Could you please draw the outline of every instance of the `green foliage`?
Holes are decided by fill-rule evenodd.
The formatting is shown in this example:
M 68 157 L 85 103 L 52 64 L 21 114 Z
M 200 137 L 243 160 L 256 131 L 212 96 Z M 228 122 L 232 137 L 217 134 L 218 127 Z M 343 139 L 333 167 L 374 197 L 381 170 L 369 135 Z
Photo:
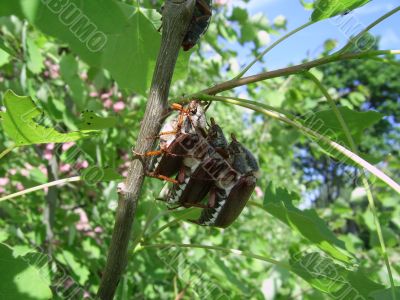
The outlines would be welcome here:
M 73 52 L 80 56 L 84 61 L 94 67 L 107 69 L 122 88 L 127 88 L 139 93 L 145 94 L 149 86 L 151 79 L 156 57 L 160 43 L 160 35 L 154 28 L 153 21 L 149 17 L 161 19 L 161 15 L 155 16 L 154 14 L 144 13 L 135 6 L 124 4 L 116 1 L 72 0 L 67 2 L 49 1 L 47 5 L 41 0 L 19 1 L 9 3 L 4 3 L 0 9 L 0 15 L 7 15 L 12 13 L 25 18 L 43 32 L 68 44 Z M 180 67 L 176 78 L 183 78 L 189 55 L 182 55 L 179 61 Z M 66 75 L 65 81 L 75 91 L 79 93 L 80 89 L 78 81 Z M 32 48 L 31 57 L 37 58 L 36 48 Z M 74 68 L 69 59 L 65 64 L 70 68 Z M 66 71 L 70 76 L 74 75 Z
M 324 19 L 332 17 L 340 14 L 347 13 L 361 6 L 362 6 L 371 1 L 372 0 L 317 0 L 314 4 L 314 11 L 311 18 L 315 22 Z
M 340 241 L 327 226 L 325 222 L 319 217 L 315 210 L 311 209 L 305 210 L 300 210 L 294 206 L 292 202 L 295 200 L 299 200 L 299 196 L 289 192 L 282 188 L 275 188 L 271 183 L 266 190 L 263 205 L 266 211 L 299 233 L 310 242 L 323 250 L 335 259 L 349 263 L 353 257 L 345 248 L 343 241 Z
M 23 299 L 27 299 L 31 300 L 36 299 L 50 299 L 52 295 L 50 288 L 50 278 L 48 277 L 49 271 L 47 265 L 40 265 L 40 261 L 43 261 L 44 257 L 40 260 L 40 256 L 36 254 L 36 256 L 31 254 L 19 255 L 11 248 L 4 244 L 0 244 L 0 252 L 2 271 L 0 275 L 0 288 L 2 297 L 12 300 Z
M 0 290 L 13 291 L 16 299 L 66 298 L 75 290 L 77 299 L 96 294 L 107 256 L 118 203 L 118 184 L 126 176 L 146 105 L 146 97 L 160 43 L 161 1 L 109 1 L 81 0 L 59 1 L 5 1 L 0 6 L 0 90 L 3 101 L 1 140 L 3 154 L 15 144 L 19 147 L 1 158 L 0 179 L 0 197 L 39 185 L 80 175 L 83 180 L 29 193 L 15 199 L 0 202 L 0 242 L 12 246 L 3 248 L 0 266 L 3 278 Z M 227 134 L 232 133 L 257 156 L 262 173 L 250 203 L 233 225 L 224 230 L 198 226 L 186 221 L 197 218 L 201 210 L 197 208 L 170 211 L 157 198 L 164 183 L 154 179 L 145 179 L 135 214 L 132 240 L 126 272 L 120 283 L 115 299 L 176 299 L 183 294 L 184 299 L 328 299 L 349 292 L 373 299 L 392 299 L 371 209 L 359 181 L 359 171 L 347 160 L 339 162 L 330 158 L 343 159 L 335 151 L 306 137 L 301 131 L 254 111 L 220 103 L 212 103 L 206 114 L 215 118 Z M 388 56 L 384 60 L 351 60 L 332 63 L 312 70 L 336 101 L 361 155 L 371 161 L 377 156 L 391 178 L 398 178 L 400 167 L 398 159 L 400 135 L 398 128 L 400 77 L 397 58 Z M 281 16 L 272 22 L 267 15 L 249 13 L 247 1 L 214 2 L 212 23 L 194 50 L 180 54 L 170 93 L 170 99 L 194 93 L 237 76 L 242 66 L 264 50 L 262 46 L 266 39 L 275 40 L 285 33 L 286 19 Z M 287 78 L 279 77 L 225 92 L 221 95 L 247 98 L 289 113 L 294 119 L 345 146 L 350 146 L 336 117 L 314 83 L 299 74 Z M 396 284 L 400 277 L 400 269 L 396 264 L 400 243 L 400 211 L 397 194 L 379 182 L 371 181 L 374 197 Z M 314 1 L 313 22 L 345 13 L 369 1 Z M 56 4 L 75 5 L 88 20 L 87 32 L 59 12 Z M 321 42 L 321 56 L 330 55 L 337 43 L 327 35 Z M 90 42 L 91 24 L 95 26 L 99 38 Z M 101 33 L 105 34 L 108 43 L 94 51 L 93 45 L 101 46 Z M 34 247 L 47 254 L 45 260 L 38 260 Z M 213 246 L 217 249 L 190 248 L 189 244 Z M 47 271 L 45 281 L 35 273 L 39 268 Z M 160 247 L 184 243 L 187 247 Z M 50 285 L 59 287 L 51 295 Z M 309 10 L 312 4 L 303 2 Z
M 347 299 L 357 299 L 357 297 L 364 297 L 368 298 L 374 292 L 381 290 L 384 286 L 372 282 L 361 270 L 350 270 L 336 263 L 330 259 L 322 256 L 317 253 L 311 253 L 307 254 L 293 254 L 291 258 L 291 266 L 293 271 L 316 288 L 334 297 L 344 297 Z
M 83 131 L 67 133 L 59 133 L 56 129 L 47 127 L 46 125 L 41 125 L 46 122 L 45 116 L 43 116 L 42 112 L 30 98 L 15 95 L 11 90 L 5 93 L 3 101 L 7 111 L 0 114 L 0 118 L 2 119 L 4 130 L 7 134 L 14 142 L 16 146 L 23 146 L 35 144 L 52 143 L 63 143 L 70 142 L 89 137 L 91 135 L 88 131 Z

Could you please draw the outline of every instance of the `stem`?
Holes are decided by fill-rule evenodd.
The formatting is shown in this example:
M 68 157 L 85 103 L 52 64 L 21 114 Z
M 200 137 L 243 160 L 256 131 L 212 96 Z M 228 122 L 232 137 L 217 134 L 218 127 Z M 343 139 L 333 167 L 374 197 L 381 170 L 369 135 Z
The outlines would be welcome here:
M 175 219 L 165 224 L 154 232 L 151 233 L 145 237 L 146 241 L 153 239 L 163 231 L 168 228 L 174 225 L 179 223 L 184 218 L 192 213 L 192 210 L 189 209 L 188 212 L 183 214 L 178 217 L 180 218 L 175 218 Z
M 306 23 L 283 36 L 272 44 L 272 45 L 267 48 L 261 53 L 247 66 L 233 79 L 240 79 L 253 65 L 259 61 L 269 52 L 279 44 L 291 36 L 314 23 L 315 22 L 309 21 L 311 22 Z
M 171 243 L 169 244 L 156 244 L 142 245 L 142 249 L 151 248 L 164 248 L 168 247 L 187 248 L 192 248 L 212 250 L 218 251 L 241 256 L 255 259 L 270 263 L 281 267 L 289 271 L 291 270 L 291 267 L 287 264 L 283 262 L 274 259 L 259 255 L 254 254 L 250 252 L 247 252 L 235 249 L 230 249 L 217 246 L 210 246 L 198 244 L 175 244 Z
M 145 153 L 153 148 L 154 141 L 147 137 L 154 137 L 159 133 L 165 112 L 168 106 L 168 95 L 173 73 L 182 42 L 189 24 L 193 15 L 195 0 L 166 0 L 163 12 L 163 28 L 161 44 L 154 72 L 145 112 L 134 152 Z M 131 239 L 132 227 L 136 211 L 137 204 L 144 180 L 144 165 L 137 159 L 132 161 L 123 189 L 120 193 L 120 197 L 116 214 L 113 233 L 106 264 L 98 292 L 98 297 L 103 300 L 109 300 L 113 299 L 115 292 L 128 260 L 128 246 Z
M 392 273 L 389 259 L 386 248 L 385 242 L 383 237 L 382 230 L 375 205 L 375 202 L 367 179 L 365 175 L 362 171 L 361 175 L 364 187 L 367 193 L 367 196 L 372 213 L 374 217 L 374 221 L 382 252 L 385 263 L 389 277 L 391 286 L 392 295 L 394 300 L 396 300 L 395 290 L 395 286 Z M 323 94 L 326 98 L 329 104 L 340 124 L 343 131 L 344 131 L 346 138 L 350 145 L 351 150 L 356 154 L 358 154 L 357 147 L 352 136 L 344 119 L 336 105 L 333 99 L 327 90 L 319 80 L 310 72 L 304 73 L 313 81 Z
M 238 79 L 234 79 L 221 83 L 209 88 L 196 93 L 187 97 L 192 99 L 202 94 L 214 95 L 225 91 L 233 89 L 237 87 L 254 83 L 268 79 L 296 74 L 306 71 L 312 68 L 333 62 L 343 60 L 357 59 L 370 56 L 374 56 L 396 54 L 400 54 L 400 50 L 378 50 L 374 51 L 370 51 L 355 53 L 332 54 L 332 55 L 308 62 L 301 64 L 289 67 L 267 72 L 263 72 L 258 74 Z
M 344 53 L 345 52 L 366 33 L 374 27 L 397 12 L 400 10 L 400 6 L 399 6 L 394 9 L 390 11 L 373 22 L 369 25 L 367 27 L 354 37 L 349 40 L 349 41 L 343 48 L 336 52 L 336 54 Z
M 32 192 L 44 189 L 50 187 L 58 185 L 66 184 L 67 183 L 81 181 L 82 178 L 79 176 L 74 176 L 76 177 L 72 177 L 58 180 L 54 181 L 44 184 L 30 188 L 24 190 L 16 193 L 5 196 L 0 198 L 0 202 L 15 198 Z
M 385 183 L 395 191 L 400 194 L 400 185 L 383 172 L 365 160 L 343 146 L 318 133 L 296 121 L 281 113 L 274 112 L 264 108 L 264 104 L 249 100 L 236 98 L 237 99 L 231 99 L 227 97 L 221 97 L 205 95 L 198 95 L 197 99 L 204 101 L 217 101 L 237 105 L 251 109 L 268 116 L 288 124 L 300 130 L 307 135 L 320 141 L 331 147 L 353 161 L 357 164 L 371 173 Z
M 7 148 L 2 152 L 0 154 L 0 159 L 1 159 L 15 148 L 17 147 L 14 145 L 12 146 L 11 146 Z

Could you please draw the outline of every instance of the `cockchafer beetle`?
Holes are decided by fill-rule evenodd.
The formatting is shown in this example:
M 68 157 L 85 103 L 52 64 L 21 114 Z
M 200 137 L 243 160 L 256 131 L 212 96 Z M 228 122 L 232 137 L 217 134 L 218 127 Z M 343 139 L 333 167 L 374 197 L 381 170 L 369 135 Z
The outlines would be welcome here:
M 199 207 L 206 207 L 200 203 L 208 193 L 214 182 L 217 178 L 221 177 L 221 173 L 230 168 L 229 164 L 225 160 L 228 156 L 228 143 L 221 128 L 216 124 L 215 120 L 211 117 L 211 126 L 205 139 L 201 139 L 191 157 L 185 157 L 183 165 L 176 178 L 177 182 L 170 189 L 168 184 L 163 190 L 160 195 L 161 200 L 165 201 L 170 207 L 174 206 L 177 207 L 181 206 L 188 207 L 198 206 Z
M 206 135 L 206 121 L 204 109 L 198 101 L 193 100 L 188 104 L 187 109 L 178 104 L 173 104 L 172 109 L 180 111 L 178 117 L 173 119 L 162 127 L 160 135 L 159 149 L 143 154 L 135 154 L 139 156 L 155 156 L 150 163 L 150 167 L 146 175 L 168 181 L 177 182 L 169 177 L 172 176 L 178 172 L 181 167 L 184 158 L 193 154 L 190 153 L 194 150 L 194 146 L 200 139 L 200 138 Z
M 232 134 L 232 141 L 228 148 L 229 158 L 233 169 L 238 173 L 238 177 L 232 177 L 233 180 L 223 181 L 217 180 L 211 189 L 209 197 L 209 207 L 204 209 L 199 219 L 194 222 L 200 225 L 211 226 L 225 228 L 232 224 L 242 211 L 251 195 L 255 187 L 259 169 L 256 159 L 250 151 L 237 141 L 236 137 Z
M 191 21 L 187 32 L 182 43 L 183 51 L 187 51 L 194 47 L 203 34 L 206 32 L 210 23 L 212 12 L 211 8 L 212 0 L 196 0 L 196 4 L 194 10 L 193 16 Z

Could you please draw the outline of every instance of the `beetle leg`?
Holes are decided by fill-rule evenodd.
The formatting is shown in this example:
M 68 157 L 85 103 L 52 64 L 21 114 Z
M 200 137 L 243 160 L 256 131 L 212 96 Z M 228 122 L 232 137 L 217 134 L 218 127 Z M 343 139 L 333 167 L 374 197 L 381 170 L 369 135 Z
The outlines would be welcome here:
M 149 172 L 145 174 L 149 177 L 155 178 L 169 182 L 173 183 L 174 184 L 178 184 L 178 181 L 174 179 L 163 175 L 157 174 L 156 174 L 153 172 Z
M 185 180 L 185 168 L 181 168 L 178 173 L 177 178 L 178 183 L 180 183 L 180 184 L 184 182 Z
M 161 155 L 166 151 L 160 150 L 151 151 L 144 153 L 139 153 L 134 150 L 131 151 L 135 154 L 136 157 L 141 157 L 146 156 L 144 157 L 155 156 Z
M 216 203 L 216 191 L 215 187 L 213 187 L 210 192 L 208 204 L 207 208 L 214 208 Z
M 196 3 L 198 6 L 201 12 L 205 14 L 205 18 L 206 16 L 207 18 L 212 15 L 212 12 L 209 7 L 207 3 L 203 0 L 197 0 Z
M 195 207 L 204 209 L 209 207 L 206 205 L 205 205 L 198 203 L 185 203 L 181 205 L 183 207 L 188 208 Z

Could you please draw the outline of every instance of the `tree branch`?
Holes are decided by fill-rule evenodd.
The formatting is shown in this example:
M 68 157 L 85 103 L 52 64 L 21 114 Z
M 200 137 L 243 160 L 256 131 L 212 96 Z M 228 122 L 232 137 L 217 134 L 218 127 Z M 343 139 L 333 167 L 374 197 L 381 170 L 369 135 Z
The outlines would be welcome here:
M 312 68 L 333 62 L 343 60 L 357 59 L 370 56 L 373 57 L 383 55 L 399 54 L 400 50 L 378 50 L 376 51 L 368 51 L 355 53 L 351 53 L 335 54 L 325 57 L 308 62 L 297 65 L 275 70 L 237 79 L 233 79 L 219 84 L 189 96 L 186 98 L 196 98 L 196 96 L 203 94 L 213 95 L 242 86 L 261 81 L 278 77 L 291 75 L 300 73 L 308 70 Z
M 195 0 L 167 0 L 163 12 L 163 31 L 161 44 L 154 73 L 144 117 L 135 148 L 136 152 L 143 153 L 149 151 L 155 142 L 148 138 L 159 134 L 163 117 L 168 106 L 168 95 L 172 77 L 179 51 L 185 34 L 192 17 L 194 8 Z M 98 296 L 103 300 L 109 300 L 113 298 L 116 289 L 127 262 L 128 243 L 131 238 L 132 226 L 139 197 L 144 178 L 144 169 L 142 163 L 138 160 L 133 160 L 130 167 L 128 176 L 125 182 L 124 190 L 120 194 L 120 199 L 118 205 L 113 233 L 106 264 L 98 292 Z

